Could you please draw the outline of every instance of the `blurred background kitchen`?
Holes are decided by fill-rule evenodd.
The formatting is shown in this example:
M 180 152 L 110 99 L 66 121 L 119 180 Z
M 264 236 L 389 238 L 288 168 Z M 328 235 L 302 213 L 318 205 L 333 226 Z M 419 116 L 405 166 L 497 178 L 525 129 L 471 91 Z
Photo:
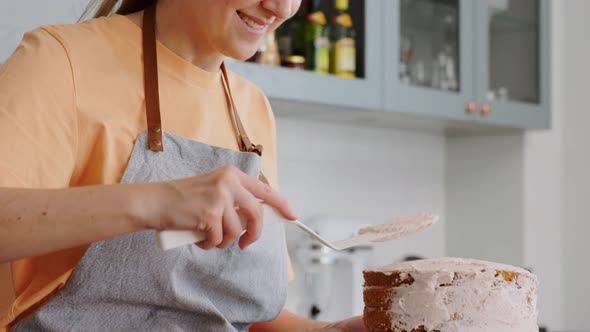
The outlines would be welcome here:
M 281 191 L 292 200 L 302 216 L 301 220 L 333 240 L 351 235 L 359 226 L 385 221 L 393 216 L 429 211 L 439 213 L 443 219 L 431 229 L 405 239 L 344 252 L 328 251 L 312 242 L 295 229 L 288 229 L 289 246 L 297 278 L 290 286 L 288 308 L 303 315 L 328 321 L 362 313 L 362 270 L 407 259 L 448 256 L 470 257 L 522 266 L 532 270 L 542 280 L 539 292 L 540 324 L 552 331 L 590 331 L 589 239 L 590 222 L 586 209 L 590 202 L 590 117 L 588 97 L 590 85 L 589 0 L 304 0 L 300 12 L 262 43 L 257 54 L 248 62 L 230 62 L 230 67 L 259 85 L 268 94 L 277 116 L 279 166 Z M 43 24 L 75 22 L 86 5 L 87 0 L 0 0 L 0 63 L 10 55 L 25 32 Z

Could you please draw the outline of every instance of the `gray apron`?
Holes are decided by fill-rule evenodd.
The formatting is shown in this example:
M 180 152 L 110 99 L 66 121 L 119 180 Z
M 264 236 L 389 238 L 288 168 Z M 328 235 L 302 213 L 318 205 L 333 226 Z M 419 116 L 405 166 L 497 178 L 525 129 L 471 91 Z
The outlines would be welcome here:
M 13 331 L 246 331 L 252 323 L 272 320 L 278 316 L 285 303 L 287 290 L 287 252 L 283 226 L 279 223 L 264 226 L 261 238 L 245 250 L 240 250 L 236 240 L 229 248 L 205 251 L 192 244 L 164 252 L 157 245 L 155 231 L 142 231 L 95 243 L 90 246 L 64 287 L 36 311 L 13 327 Z M 137 138 L 130 160 L 121 182 L 125 183 L 162 181 L 199 175 L 226 165 L 233 165 L 251 176 L 258 177 L 260 173 L 260 158 L 254 145 L 250 143 L 253 152 L 240 152 L 208 145 L 159 131 L 148 130 Z M 155 7 L 145 11 L 145 17 L 154 15 Z M 224 67 L 224 86 L 229 87 Z M 156 142 L 149 134 L 158 134 Z M 149 129 L 153 127 L 148 115 Z M 146 94 L 146 104 L 150 103 Z

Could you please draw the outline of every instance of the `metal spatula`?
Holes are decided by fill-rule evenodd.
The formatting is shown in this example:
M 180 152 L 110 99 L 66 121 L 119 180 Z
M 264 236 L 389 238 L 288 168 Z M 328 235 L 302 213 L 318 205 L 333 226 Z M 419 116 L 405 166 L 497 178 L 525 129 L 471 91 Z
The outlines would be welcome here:
M 304 224 L 298 221 L 293 221 L 286 219 L 271 207 L 263 203 L 264 211 L 264 224 L 269 224 L 282 222 L 295 225 L 312 237 L 324 245 L 335 250 L 343 250 L 351 247 L 363 245 L 373 242 L 380 242 L 392 240 L 411 234 L 418 232 L 429 227 L 438 221 L 438 216 L 431 214 L 420 214 L 413 217 L 397 218 L 385 223 L 364 228 L 359 231 L 359 235 L 351 238 L 335 241 L 329 241 L 318 234 Z M 195 231 L 180 231 L 168 230 L 166 231 L 157 232 L 157 239 L 160 247 L 165 250 L 172 249 L 184 245 L 196 243 L 205 240 L 207 236 L 205 232 Z M 246 222 L 243 218 L 242 225 L 245 229 Z

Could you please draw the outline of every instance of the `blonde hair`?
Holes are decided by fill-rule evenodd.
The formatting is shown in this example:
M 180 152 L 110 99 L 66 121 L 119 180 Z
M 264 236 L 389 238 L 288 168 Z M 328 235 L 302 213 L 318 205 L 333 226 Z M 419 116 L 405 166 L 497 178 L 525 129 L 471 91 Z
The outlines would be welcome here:
M 152 3 L 157 0 L 91 0 L 80 18 L 82 20 L 93 12 L 94 12 L 92 17 L 96 18 L 104 16 L 108 16 L 114 13 L 124 15 L 139 11 L 145 9 L 148 5 Z

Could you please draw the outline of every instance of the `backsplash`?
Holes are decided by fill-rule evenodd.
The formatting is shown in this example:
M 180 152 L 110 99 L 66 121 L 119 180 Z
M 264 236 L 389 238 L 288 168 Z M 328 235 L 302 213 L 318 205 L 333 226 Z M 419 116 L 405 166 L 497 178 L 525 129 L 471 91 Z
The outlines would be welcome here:
M 359 225 L 382 222 L 396 216 L 414 214 L 425 211 L 432 211 L 441 215 L 441 221 L 429 230 L 403 239 L 376 245 L 371 253 L 367 255 L 366 268 L 389 264 L 402 259 L 407 255 L 417 255 L 425 257 L 439 257 L 444 255 L 444 212 L 445 140 L 444 136 L 422 133 L 327 122 L 309 121 L 278 116 L 277 121 L 279 179 L 281 191 L 297 208 L 304 223 L 322 217 L 332 220 L 343 219 L 343 227 L 357 220 Z M 317 318 L 330 320 L 344 318 L 352 313 L 348 297 L 351 288 L 349 271 L 341 268 L 334 272 L 331 281 L 333 290 L 342 290 L 332 294 L 328 314 Z M 287 232 L 291 256 L 295 267 L 296 279 L 291 285 L 288 302 L 288 309 L 299 311 L 303 293 L 300 289 L 306 282 L 294 252 L 301 235 L 295 228 L 288 228 Z M 324 288 L 322 292 L 330 292 Z

